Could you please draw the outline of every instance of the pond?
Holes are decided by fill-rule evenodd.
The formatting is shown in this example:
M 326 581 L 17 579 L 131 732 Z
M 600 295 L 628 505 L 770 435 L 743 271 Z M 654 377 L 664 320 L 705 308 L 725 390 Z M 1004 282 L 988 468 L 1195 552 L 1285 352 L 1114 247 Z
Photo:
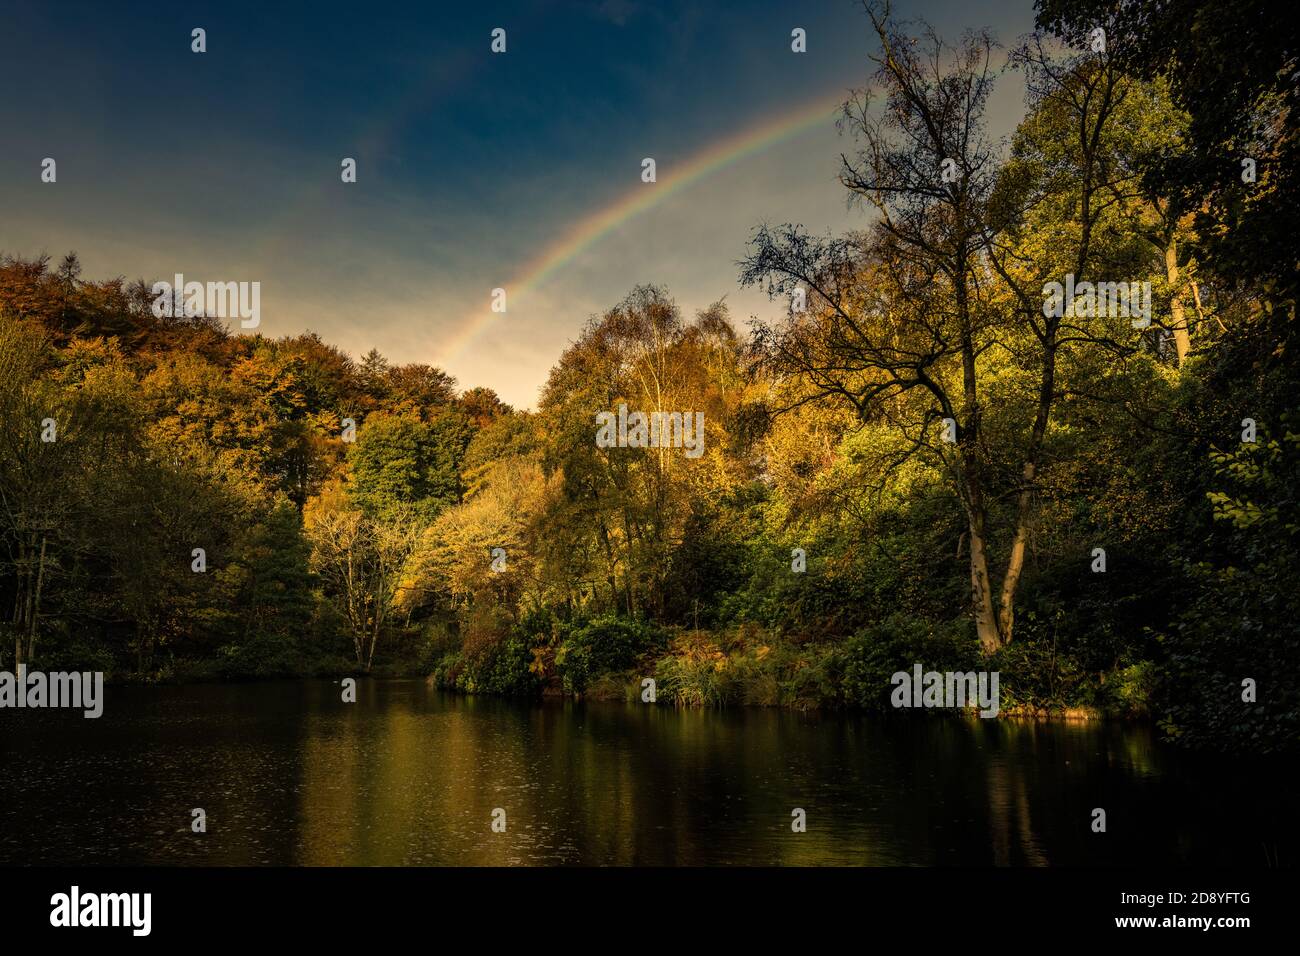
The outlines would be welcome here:
M 1294 860 L 1296 786 L 1282 765 L 1184 754 L 1160 741 L 1145 724 L 1032 722 L 907 715 L 807 714 L 762 709 L 684 710 L 645 704 L 512 701 L 443 693 L 418 680 L 361 680 L 356 703 L 343 703 L 339 683 L 313 681 L 169 687 L 108 687 L 101 719 L 66 711 L 0 710 L 0 863 L 248 865 L 1068 865 L 1233 864 L 1253 867 Z M 191 831 L 193 809 L 205 811 L 207 832 Z M 1095 808 L 1106 811 L 1106 833 L 1092 832 Z M 806 831 L 791 829 L 796 809 L 806 814 Z

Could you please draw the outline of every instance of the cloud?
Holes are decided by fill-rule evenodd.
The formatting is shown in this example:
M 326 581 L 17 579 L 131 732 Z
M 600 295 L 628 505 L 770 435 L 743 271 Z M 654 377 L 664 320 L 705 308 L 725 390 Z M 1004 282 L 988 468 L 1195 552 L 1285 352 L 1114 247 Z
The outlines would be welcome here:
M 630 0 L 603 0 L 591 8 L 592 14 L 598 18 L 607 20 L 619 26 L 624 26 L 629 18 L 642 11 L 641 5 Z

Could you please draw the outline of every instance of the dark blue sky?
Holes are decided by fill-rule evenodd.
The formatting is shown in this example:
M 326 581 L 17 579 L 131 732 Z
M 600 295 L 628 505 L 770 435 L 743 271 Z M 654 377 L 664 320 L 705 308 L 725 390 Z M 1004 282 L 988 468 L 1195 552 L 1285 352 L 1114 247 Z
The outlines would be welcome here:
M 640 281 L 666 284 L 688 312 L 726 294 L 738 324 L 765 307 L 756 295 L 736 290 L 735 267 L 750 228 L 762 220 L 797 221 L 819 230 L 863 225 L 834 181 L 840 140 L 829 122 L 743 158 L 622 225 L 529 295 L 479 339 L 449 352 L 442 346 L 564 230 L 640 186 L 641 158 L 655 156 L 661 180 L 691 157 L 808 99 L 863 84 L 868 76 L 868 22 L 854 2 L 692 3 L 597 0 L 575 3 L 274 4 L 6 3 L 0 46 L 0 81 L 9 92 L 0 110 L 0 251 L 22 255 L 78 249 L 89 276 L 163 277 L 181 271 L 196 278 L 261 281 L 264 332 L 275 336 L 311 328 L 356 354 L 375 345 L 395 360 L 442 363 L 466 385 L 487 384 L 518 405 L 531 405 L 550 365 L 590 312 L 604 310 Z M 912 3 L 904 11 L 923 14 L 953 38 L 963 27 L 992 26 L 1006 42 L 1031 26 L 1032 9 L 1025 3 Z M 344 156 L 358 159 L 358 183 L 341 185 L 338 165 Z M 790 29 L 807 29 L 808 54 L 790 53 Z M 507 54 L 488 51 L 493 27 L 507 29 Z M 58 183 L 40 183 L 40 161 L 57 159 Z M 190 52 L 192 28 L 206 28 L 208 53 Z

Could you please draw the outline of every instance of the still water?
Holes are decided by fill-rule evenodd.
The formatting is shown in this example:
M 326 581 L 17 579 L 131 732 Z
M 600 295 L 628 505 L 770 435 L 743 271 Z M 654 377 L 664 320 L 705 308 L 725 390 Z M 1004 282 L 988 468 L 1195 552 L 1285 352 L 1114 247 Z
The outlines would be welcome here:
M 328 681 L 106 689 L 105 715 L 94 721 L 66 711 L 0 711 L 0 863 L 411 865 L 686 864 L 879 865 L 1067 865 L 1186 864 L 1295 865 L 1297 786 L 1280 766 L 1183 755 L 1160 743 L 1147 725 L 1044 723 L 828 714 L 810 716 L 769 710 L 681 711 L 662 706 L 560 702 L 526 703 L 443 694 L 420 681 L 360 681 L 357 704 L 342 703 L 339 686 Z M 191 832 L 191 809 L 206 810 L 207 833 Z M 1106 833 L 1091 831 L 1094 807 L 1106 809 Z M 806 810 L 807 831 L 791 832 L 793 809 Z M 490 829 L 496 808 L 505 809 L 506 833 Z

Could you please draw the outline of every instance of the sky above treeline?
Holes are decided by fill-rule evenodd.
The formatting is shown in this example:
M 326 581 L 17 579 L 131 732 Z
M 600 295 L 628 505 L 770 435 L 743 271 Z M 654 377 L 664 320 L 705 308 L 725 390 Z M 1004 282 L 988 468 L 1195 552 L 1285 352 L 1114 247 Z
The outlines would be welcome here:
M 870 22 L 853 1 L 692 3 L 621 0 L 412 5 L 223 3 L 179 4 L 10 2 L 0 37 L 0 80 L 9 91 L 0 110 L 0 252 L 22 256 L 79 252 L 86 277 L 261 282 L 261 333 L 276 337 L 310 329 L 357 357 L 376 347 L 392 361 L 441 365 L 465 387 L 488 386 L 517 408 L 533 407 L 550 367 L 592 314 L 603 313 L 638 283 L 665 285 L 688 316 L 725 296 L 737 329 L 781 311 L 759 290 L 738 288 L 736 264 L 755 225 L 795 222 L 817 232 L 862 228 L 869 220 L 836 182 L 840 153 L 854 147 L 835 127 L 836 104 L 869 80 Z M 990 27 L 1006 45 L 1033 27 L 1031 3 L 911 2 L 896 7 L 906 17 L 924 16 L 952 41 L 966 28 Z M 1022 87 L 1008 76 L 991 104 L 992 131 L 1007 134 L 1022 111 Z M 357 159 L 357 182 L 340 181 L 344 157 Z M 57 183 L 41 183 L 41 162 L 57 160 Z M 791 30 L 806 30 L 807 53 L 791 52 Z M 207 53 L 191 52 L 191 30 L 205 29 Z M 506 53 L 491 53 L 492 30 L 506 30 Z M 655 159 L 657 183 L 642 183 L 642 160 Z M 495 288 L 506 289 L 506 313 L 490 310 Z

